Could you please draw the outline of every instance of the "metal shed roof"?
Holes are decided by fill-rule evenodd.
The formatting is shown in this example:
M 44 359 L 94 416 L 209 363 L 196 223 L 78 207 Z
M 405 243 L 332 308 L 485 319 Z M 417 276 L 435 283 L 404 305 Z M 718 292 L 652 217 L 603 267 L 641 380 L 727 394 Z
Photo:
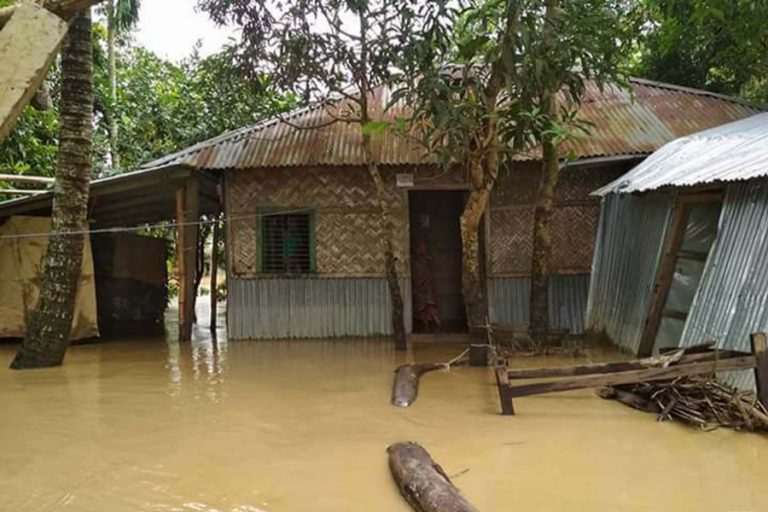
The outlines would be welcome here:
M 603 196 L 610 193 L 627 193 L 653 190 L 663 187 L 680 187 L 719 182 L 741 181 L 768 175 L 768 113 L 762 113 L 751 117 L 677 139 L 667 144 L 619 179 L 594 192 L 594 195 Z
M 694 132 L 753 115 L 760 108 L 735 99 L 702 91 L 639 79 L 629 79 L 630 91 L 607 85 L 602 92 L 590 82 L 581 109 L 581 118 L 593 124 L 592 132 L 564 146 L 563 151 L 572 150 L 580 158 L 649 154 L 671 140 Z M 256 125 L 235 130 L 149 163 L 145 167 L 180 164 L 188 165 L 198 169 L 247 169 L 268 167 L 365 165 L 360 132 L 356 124 L 342 122 L 326 125 L 331 119 L 327 109 L 342 110 L 348 107 L 348 100 L 339 100 L 331 105 L 326 103 L 299 109 Z M 374 152 L 380 163 L 386 165 L 410 165 L 427 163 L 431 161 L 417 144 L 392 132 L 374 137 Z M 386 87 L 380 86 L 371 93 L 372 118 L 391 121 L 409 115 L 411 109 L 401 101 L 387 109 L 391 91 Z M 522 161 L 537 159 L 538 151 L 516 157 Z

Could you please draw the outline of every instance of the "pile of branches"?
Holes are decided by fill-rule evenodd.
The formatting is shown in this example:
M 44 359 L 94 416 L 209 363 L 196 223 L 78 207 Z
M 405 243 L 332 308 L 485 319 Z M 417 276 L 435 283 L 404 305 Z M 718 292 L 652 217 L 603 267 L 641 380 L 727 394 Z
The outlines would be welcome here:
M 708 430 L 724 427 L 740 430 L 759 432 L 768 432 L 768 412 L 752 392 L 742 391 L 718 382 L 712 377 L 692 376 L 660 381 L 642 382 L 598 389 L 598 393 L 602 398 L 615 399 L 634 408 L 658 414 L 658 421 L 678 421 Z

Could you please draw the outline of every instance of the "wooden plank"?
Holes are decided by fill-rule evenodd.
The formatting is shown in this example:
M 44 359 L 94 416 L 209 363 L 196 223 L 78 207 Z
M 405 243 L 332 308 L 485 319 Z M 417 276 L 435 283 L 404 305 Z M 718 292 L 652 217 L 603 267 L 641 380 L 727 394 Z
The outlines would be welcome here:
M 766 337 L 766 333 L 762 332 L 758 332 L 751 335 L 751 346 L 756 362 L 754 372 L 756 386 L 757 396 L 763 406 L 768 408 L 768 343 Z
M 651 355 L 661 319 L 662 312 L 668 291 L 674 275 L 674 270 L 678 252 L 682 244 L 689 215 L 689 207 L 687 203 L 677 202 L 665 245 L 665 249 L 660 264 L 644 330 L 637 356 L 646 357 Z
M 681 365 L 622 372 L 618 373 L 592 376 L 575 379 L 568 379 L 552 382 L 537 383 L 518 386 L 509 386 L 507 395 L 511 398 L 539 394 L 605 386 L 613 386 L 638 382 L 671 379 L 684 376 L 704 374 L 722 371 L 726 371 L 755 368 L 756 360 L 754 355 L 711 361 L 697 362 Z
M 68 30 L 68 24 L 51 12 L 35 4 L 23 3 L 16 6 L 8 22 L 0 32 L 0 98 L 0 142 L 9 134 L 15 121 L 40 87 L 59 50 L 61 44 Z
M 38 195 L 45 192 L 45 190 L 35 190 L 13 189 L 0 189 L 0 195 L 22 195 L 31 196 Z
M 496 377 L 498 390 L 500 399 L 501 411 L 502 415 L 515 415 L 512 399 L 509 395 L 508 391 L 509 389 L 509 382 L 506 367 L 500 366 L 496 368 Z
M 217 249 L 219 244 L 220 232 L 220 222 L 218 221 L 214 223 L 213 228 L 210 267 L 210 318 L 209 327 L 211 331 L 215 333 L 216 329 L 217 309 L 218 296 L 217 285 L 218 259 L 218 253 Z
M 195 306 L 197 291 L 196 285 L 197 281 L 198 261 L 199 227 L 197 223 L 199 219 L 199 180 L 193 175 L 187 179 L 184 189 L 185 197 L 184 203 L 185 223 L 184 227 L 185 253 L 186 258 L 185 267 L 186 315 L 186 321 L 185 340 L 191 340 L 192 327 L 196 320 Z
M 186 274 L 186 245 L 184 225 L 185 219 L 185 192 L 183 186 L 176 193 L 176 258 L 178 290 L 178 335 L 179 341 L 187 341 L 186 335 L 187 331 L 187 309 L 186 305 L 187 293 L 186 289 L 187 285 Z
M 91 6 L 101 2 L 101 0 L 49 0 L 42 3 L 45 9 L 62 18 L 68 19 L 78 12 Z M 16 11 L 20 6 L 20 4 L 0 8 L 0 28 L 7 24 Z
M 21 183 L 49 184 L 54 184 L 54 178 L 39 176 L 22 175 L 6 174 L 0 173 L 0 181 L 5 181 Z
M 627 361 L 591 364 L 565 367 L 553 367 L 529 369 L 508 369 L 508 380 L 561 377 L 592 375 L 623 372 L 663 366 L 667 364 L 683 364 L 704 361 L 712 361 L 734 357 L 749 356 L 748 353 L 726 350 L 721 351 L 699 352 L 692 354 L 685 354 L 676 359 L 670 359 L 663 356 Z

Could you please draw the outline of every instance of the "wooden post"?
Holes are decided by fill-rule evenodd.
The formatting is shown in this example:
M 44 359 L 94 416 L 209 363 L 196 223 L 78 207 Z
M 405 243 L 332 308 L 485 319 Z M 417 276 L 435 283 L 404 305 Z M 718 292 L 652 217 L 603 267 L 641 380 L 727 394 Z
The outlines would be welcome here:
M 191 341 L 192 326 L 195 319 L 195 275 L 197 267 L 199 226 L 195 223 L 199 220 L 199 185 L 196 177 L 191 176 L 181 188 L 176 193 L 177 249 L 177 262 L 179 285 L 179 341 Z
M 216 221 L 213 226 L 212 245 L 211 249 L 210 288 L 210 330 L 215 333 L 216 329 L 217 303 L 218 298 L 217 285 L 217 276 L 218 258 L 217 249 L 219 244 L 220 230 L 220 222 Z
M 757 395 L 758 399 L 764 407 L 768 407 L 768 343 L 766 337 L 766 333 L 762 332 L 758 332 L 751 335 L 751 345 L 755 360 L 755 365 L 754 372 Z
M 186 251 L 185 230 L 183 229 L 185 217 L 185 191 L 183 186 L 176 193 L 176 259 L 177 271 L 178 293 L 178 330 L 179 341 L 185 341 L 185 335 L 187 331 L 187 314 L 186 302 L 187 294 L 186 290 L 187 284 L 186 277 Z
M 659 327 L 666 297 L 674 275 L 675 266 L 677 259 L 677 254 L 682 244 L 688 219 L 689 209 L 688 202 L 677 202 L 666 242 L 664 252 L 660 264 L 643 334 L 637 355 L 641 357 L 649 357 L 652 353 Z

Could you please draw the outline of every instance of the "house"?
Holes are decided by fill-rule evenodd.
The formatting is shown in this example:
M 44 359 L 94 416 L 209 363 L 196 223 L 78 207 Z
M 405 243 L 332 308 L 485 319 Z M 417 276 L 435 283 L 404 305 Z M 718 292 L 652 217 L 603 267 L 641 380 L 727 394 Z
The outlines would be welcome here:
M 359 125 L 331 121 L 330 108 L 344 108 L 346 99 L 295 110 L 257 125 L 241 128 L 146 164 L 136 172 L 93 182 L 89 216 L 93 229 L 143 225 L 148 222 L 176 221 L 180 285 L 180 339 L 191 337 L 199 238 L 197 221 L 224 213 L 226 224 L 228 338 L 234 339 L 305 338 L 388 335 L 392 329 L 381 242 L 380 216 L 374 202 L 375 193 L 365 165 Z M 562 150 L 576 156 L 564 166 L 556 194 L 550 288 L 551 325 L 582 333 L 601 203 L 590 192 L 616 179 L 666 143 L 682 136 L 754 115 L 760 109 L 738 100 L 711 93 L 632 78 L 629 90 L 589 85 L 580 116 L 594 126 L 588 136 L 579 137 Z M 374 152 L 392 196 L 397 235 L 395 250 L 406 310 L 407 330 L 412 331 L 411 257 L 425 244 L 431 257 L 435 296 L 443 331 L 466 329 L 461 288 L 461 251 L 458 222 L 468 187 L 461 169 L 443 170 L 412 142 L 389 131 L 373 136 Z M 535 153 L 518 156 L 501 173 L 485 216 L 482 235 L 483 275 L 487 284 L 491 321 L 502 325 L 527 323 L 534 206 L 541 164 Z M 0 219 L 12 215 L 48 215 L 51 193 L 0 203 Z M 383 85 L 370 93 L 374 119 L 391 120 L 408 115 L 408 105 L 397 104 L 386 110 L 391 92 Z
M 764 113 L 675 140 L 667 144 L 629 172 L 594 192 L 602 201 L 587 317 L 587 327 L 594 331 L 602 331 L 618 345 L 635 354 L 648 355 L 666 347 L 690 346 L 714 339 L 719 347 L 749 351 L 749 333 L 768 329 L 768 114 Z M 751 372 L 740 372 L 731 382 L 743 388 L 752 385 Z
M 374 189 L 367 172 L 357 124 L 331 123 L 326 104 L 296 110 L 276 119 L 234 131 L 147 164 L 149 168 L 182 166 L 218 174 L 222 180 L 228 262 L 228 334 L 235 339 L 326 337 L 379 335 L 390 333 L 389 304 L 384 276 L 379 216 L 374 206 Z M 589 136 L 576 140 L 568 147 L 578 158 L 565 166 L 555 199 L 550 314 L 552 325 L 582 332 L 600 204 L 589 192 L 612 181 L 669 140 L 751 115 L 759 109 L 732 98 L 633 78 L 630 91 L 609 87 L 602 92 L 591 84 L 580 115 L 594 126 Z M 422 149 L 393 133 L 386 132 L 374 139 L 374 151 L 393 196 L 397 228 L 396 255 L 405 297 L 407 328 L 411 330 L 410 260 L 416 243 L 427 242 L 432 258 L 436 299 L 444 331 L 466 328 L 460 283 L 461 255 L 458 221 L 467 188 L 463 173 L 446 171 L 425 157 Z M 519 156 L 499 177 L 485 221 L 482 246 L 492 322 L 504 324 L 527 323 L 533 210 L 541 166 L 535 155 Z M 372 117 L 392 121 L 409 113 L 406 104 L 396 104 L 387 110 L 389 90 L 382 86 L 371 92 Z

